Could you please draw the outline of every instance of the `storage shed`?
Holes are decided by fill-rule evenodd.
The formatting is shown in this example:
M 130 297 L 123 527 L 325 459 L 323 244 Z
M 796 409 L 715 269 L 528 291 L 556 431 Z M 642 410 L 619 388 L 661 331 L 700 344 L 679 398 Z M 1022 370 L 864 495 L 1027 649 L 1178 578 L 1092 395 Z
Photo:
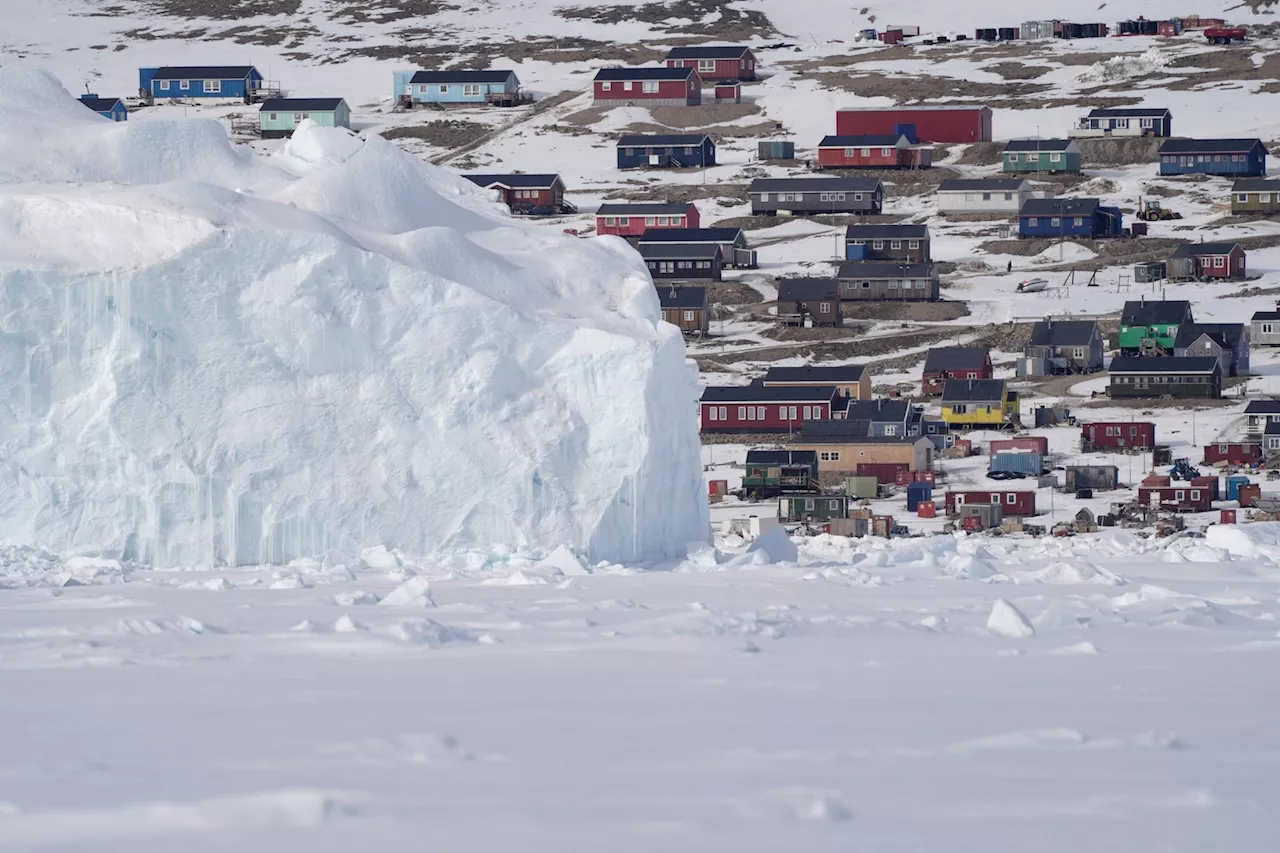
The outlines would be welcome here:
M 351 111 L 343 98 L 271 98 L 263 101 L 259 109 L 259 128 L 262 138 L 278 138 L 289 137 L 301 122 L 308 119 L 322 126 L 350 128 Z
M 1067 491 L 1076 491 L 1082 489 L 1089 489 L 1097 491 L 1107 491 L 1117 489 L 1119 482 L 1118 478 L 1119 472 L 1118 467 L 1113 465 L 1070 465 L 1065 468 L 1065 486 Z
M 634 135 L 622 136 L 616 144 L 617 162 L 618 169 L 643 168 L 701 168 L 716 165 L 716 147 L 709 135 L 701 134 Z
M 992 111 L 989 107 L 968 105 L 952 106 L 921 106 L 840 108 L 836 115 L 836 135 L 844 136 L 903 134 L 913 143 L 957 143 L 988 142 L 992 140 Z

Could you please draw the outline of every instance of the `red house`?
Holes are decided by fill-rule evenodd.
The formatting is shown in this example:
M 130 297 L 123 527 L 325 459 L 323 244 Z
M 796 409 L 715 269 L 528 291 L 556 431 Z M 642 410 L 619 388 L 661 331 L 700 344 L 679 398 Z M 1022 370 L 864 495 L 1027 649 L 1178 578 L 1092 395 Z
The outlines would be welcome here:
M 1138 491 L 1138 503 L 1152 508 L 1178 512 L 1206 512 L 1212 510 L 1213 494 L 1208 486 L 1192 484 L 1188 485 L 1183 484 L 1179 485 L 1140 487 Z
M 836 134 L 843 136 L 905 134 L 910 142 L 927 143 L 966 143 L 992 140 L 992 113 L 989 107 L 959 106 L 914 106 L 910 107 L 871 107 L 838 109 L 836 116 Z
M 1038 453 L 1044 455 L 1048 455 L 1048 439 L 1044 436 L 1025 436 L 1012 438 L 992 440 L 987 447 L 990 455 L 1007 452 L 1025 452 Z
M 855 168 L 896 169 L 904 165 L 909 144 L 907 138 L 900 134 L 845 136 L 827 136 L 818 144 L 817 168 Z
M 700 213 L 693 203 L 607 203 L 601 205 L 596 215 L 596 232 L 601 235 L 616 235 L 626 237 L 639 237 L 648 229 L 696 229 L 700 228 Z
M 1207 445 L 1204 450 L 1204 464 L 1212 465 L 1221 463 L 1236 466 L 1249 466 L 1260 464 L 1263 460 L 1263 454 L 1261 442 L 1257 441 L 1219 443 Z
M 840 392 L 834 387 L 767 387 L 759 383 L 743 386 L 712 386 L 705 389 L 700 402 L 701 414 L 701 431 L 708 433 L 799 433 L 807 420 L 829 420 L 832 416 L 832 407 Z
M 1155 447 L 1155 424 L 1150 422 L 1094 422 L 1082 425 L 1081 448 L 1082 452 L 1090 452 L 1116 450 L 1149 449 Z
M 1036 515 L 1036 491 L 999 491 L 966 490 L 962 491 L 948 491 L 945 495 L 945 506 L 947 515 L 957 515 L 960 507 L 967 503 L 987 504 L 992 503 L 1000 503 L 1004 517 L 1028 517 Z
M 931 349 L 926 357 L 922 381 L 923 393 L 928 396 L 940 395 L 947 379 L 994 379 L 994 371 L 989 351 L 982 347 L 943 347 Z
M 1166 260 L 1167 278 L 1172 281 L 1211 279 L 1244 279 L 1246 275 L 1246 253 L 1237 243 L 1188 243 L 1179 246 Z
M 607 68 L 599 71 L 593 81 L 594 103 L 598 106 L 613 106 L 631 104 L 647 106 L 695 106 L 701 104 L 701 81 L 697 73 L 691 68 L 646 67 L 642 68 Z
M 509 174 L 463 174 L 464 178 L 484 188 L 496 190 L 503 201 L 513 213 L 529 215 L 551 215 L 576 212 L 576 208 L 564 200 L 565 186 L 558 174 L 533 174 L 513 173 Z
M 665 61 L 667 68 L 693 68 L 703 79 L 752 81 L 756 79 L 756 58 L 751 50 L 744 46 L 716 46 L 684 46 L 671 48 L 666 57 Z

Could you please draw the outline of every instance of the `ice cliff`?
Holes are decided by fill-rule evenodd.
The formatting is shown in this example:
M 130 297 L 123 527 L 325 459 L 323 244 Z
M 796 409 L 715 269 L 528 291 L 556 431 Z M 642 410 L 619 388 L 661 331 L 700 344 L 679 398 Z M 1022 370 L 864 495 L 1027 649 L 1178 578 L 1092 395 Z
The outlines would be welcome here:
M 483 190 L 400 151 L 379 137 L 307 125 L 273 156 L 233 147 L 215 120 L 143 117 L 119 125 L 96 116 L 44 73 L 0 68 L 0 543 L 34 543 L 62 552 L 103 552 L 156 565 L 280 563 L 298 557 L 382 545 L 422 556 L 500 545 L 547 549 L 567 544 L 595 559 L 640 560 L 674 556 L 709 534 L 696 431 L 696 380 L 677 329 L 662 324 L 655 291 L 635 253 L 614 238 L 584 240 L 513 222 Z

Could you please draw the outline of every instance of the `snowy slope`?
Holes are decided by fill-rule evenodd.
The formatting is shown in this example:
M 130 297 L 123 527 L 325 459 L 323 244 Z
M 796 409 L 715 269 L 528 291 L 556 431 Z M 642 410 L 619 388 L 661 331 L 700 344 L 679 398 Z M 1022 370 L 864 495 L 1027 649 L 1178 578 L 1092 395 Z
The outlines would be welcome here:
M 644 268 L 620 240 L 583 241 L 514 224 L 475 186 L 428 166 L 377 137 L 359 140 L 344 131 L 310 127 L 269 159 L 231 146 L 216 122 L 200 120 L 113 124 L 80 107 L 46 74 L 0 70 L 0 321 L 0 539 L 80 551 L 102 550 L 156 564 L 265 563 L 383 544 L 421 555 L 464 548 L 573 546 L 597 560 L 671 557 L 708 535 L 695 429 L 689 415 L 697 392 L 678 331 L 658 322 L 657 298 Z

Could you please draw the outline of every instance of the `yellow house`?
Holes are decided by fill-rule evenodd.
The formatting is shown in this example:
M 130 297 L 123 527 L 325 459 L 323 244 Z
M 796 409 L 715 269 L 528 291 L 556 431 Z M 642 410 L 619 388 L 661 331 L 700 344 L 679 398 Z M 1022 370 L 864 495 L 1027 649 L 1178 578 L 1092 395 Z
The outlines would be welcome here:
M 1009 390 L 1004 380 L 998 379 L 970 380 L 966 379 L 952 379 L 945 382 L 941 397 L 942 419 L 953 429 L 996 428 L 1015 422 L 1018 418 L 1018 404 L 1017 393 Z
M 836 387 L 842 396 L 858 400 L 868 400 L 872 398 L 872 388 L 870 375 L 863 365 L 771 367 L 762 380 L 762 386 L 767 387 Z

